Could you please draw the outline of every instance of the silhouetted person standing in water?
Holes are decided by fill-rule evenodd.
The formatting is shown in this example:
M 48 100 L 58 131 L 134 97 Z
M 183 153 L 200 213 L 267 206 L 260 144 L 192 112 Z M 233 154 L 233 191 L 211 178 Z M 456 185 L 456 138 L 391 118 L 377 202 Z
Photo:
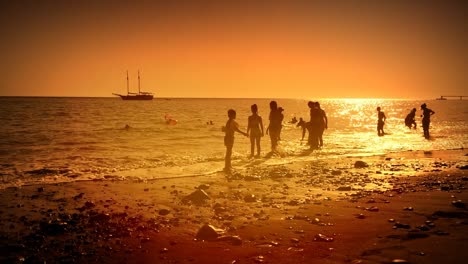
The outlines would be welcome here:
M 377 128 L 378 136 L 383 136 L 385 134 L 383 128 L 386 120 L 386 116 L 385 116 L 384 112 L 382 112 L 380 107 L 377 107 L 378 115 L 378 119 Z
M 277 146 L 280 135 L 280 132 L 282 124 L 281 125 L 282 119 L 282 113 L 278 110 L 277 103 L 276 101 L 271 101 L 270 104 L 270 109 L 269 120 L 270 122 L 266 133 L 270 135 L 272 151 L 276 151 Z
M 302 136 L 301 141 L 305 140 L 304 139 L 306 130 L 308 125 L 303 119 L 304 118 L 300 118 L 298 124 L 297 123 L 296 127 L 301 127 L 302 129 Z
M 226 171 L 230 171 L 232 167 L 231 166 L 231 162 L 232 150 L 234 142 L 234 132 L 238 132 L 246 136 L 248 136 L 248 134 L 239 130 L 239 126 L 235 120 L 236 116 L 236 111 L 232 109 L 231 109 L 229 110 L 228 111 L 228 115 L 229 119 L 228 120 L 225 127 L 223 127 L 223 131 L 225 132 L 224 143 L 226 147 L 225 166 L 224 170 Z
M 406 116 L 405 121 L 405 125 L 409 128 L 411 129 L 413 125 L 414 130 L 415 128 L 416 130 L 416 125 L 417 127 L 415 120 L 416 108 L 413 108 L 410 113 Z
M 322 147 L 323 147 L 323 138 L 322 138 L 324 130 L 328 128 L 328 120 L 325 112 L 322 108 L 321 110 L 320 104 L 321 103 L 317 102 L 315 104 L 320 114 L 320 121 L 318 134 L 319 138 L 319 146 Z
M 248 119 L 248 123 L 247 132 L 250 136 L 251 148 L 251 153 L 250 157 L 254 157 L 254 153 L 255 145 L 257 146 L 257 156 L 255 157 L 260 157 L 261 150 L 260 145 L 260 140 L 262 136 L 263 138 L 264 132 L 264 128 L 262 120 L 262 117 L 258 115 L 258 108 L 256 104 L 252 104 L 251 109 L 252 114 Z
M 421 105 L 421 109 L 423 110 L 422 119 L 422 124 L 425 138 L 428 139 L 430 138 L 429 130 L 430 122 L 430 116 L 436 113 L 427 107 L 425 103 Z
M 319 141 L 320 129 L 322 123 L 321 119 L 322 119 L 320 110 L 317 107 L 316 103 L 310 101 L 309 100 L 308 105 L 310 109 L 309 135 L 308 144 L 310 145 L 310 149 L 318 149 L 319 145 Z

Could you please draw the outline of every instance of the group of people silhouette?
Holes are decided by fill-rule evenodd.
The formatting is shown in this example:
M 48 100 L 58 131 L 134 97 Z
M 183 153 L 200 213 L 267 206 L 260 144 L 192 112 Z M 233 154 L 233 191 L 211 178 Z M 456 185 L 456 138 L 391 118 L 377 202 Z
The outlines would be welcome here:
M 260 157 L 261 149 L 260 141 L 266 132 L 270 137 L 272 153 L 277 151 L 278 142 L 281 138 L 282 123 L 284 118 L 283 111 L 285 110 L 279 106 L 275 100 L 270 102 L 269 124 L 265 132 L 262 118 L 258 113 L 258 106 L 255 104 L 251 105 L 251 114 L 248 118 L 247 132 L 243 132 L 236 121 L 236 111 L 232 109 L 228 110 L 228 120 L 222 130 L 225 134 L 224 143 L 226 147 L 225 166 L 224 171 L 231 171 L 231 162 L 232 150 L 234 143 L 234 135 L 236 131 L 250 138 L 251 147 L 250 158 L 256 157 Z M 309 101 L 307 104 L 309 108 L 310 115 L 310 119 L 307 123 L 302 117 L 298 121 L 295 116 L 289 123 L 293 124 L 297 123 L 296 127 L 302 127 L 302 136 L 301 141 L 303 141 L 305 136 L 306 131 L 308 131 L 307 145 L 313 150 L 323 147 L 323 133 L 328 127 L 328 119 L 326 113 L 321 107 L 319 102 L 315 102 Z M 425 138 L 430 138 L 429 132 L 430 118 L 435 112 L 428 108 L 425 103 L 421 105 L 422 115 L 422 125 Z M 385 136 L 384 128 L 386 117 L 380 106 L 376 109 L 378 113 L 377 130 L 378 136 Z M 416 111 L 414 107 L 405 119 L 405 125 L 409 128 L 416 129 L 416 123 L 415 119 Z M 255 156 L 255 146 L 257 151 Z
M 430 125 L 430 118 L 435 112 L 427 107 L 426 103 L 421 104 L 422 116 L 422 124 L 424 136 L 427 139 L 431 138 L 430 137 L 429 129 Z M 379 136 L 385 135 L 383 128 L 386 120 L 386 116 L 379 106 L 377 107 L 378 117 L 377 128 L 377 132 Z M 404 121 L 406 126 L 410 129 L 416 129 L 417 125 L 415 119 L 417 109 L 413 108 L 407 116 L 406 116 Z
M 251 107 L 252 114 L 248 118 L 247 132 L 243 132 L 236 121 L 236 111 L 232 109 L 228 110 L 228 120 L 222 130 L 225 132 L 224 143 L 226 147 L 225 166 L 224 171 L 231 171 L 231 162 L 232 150 L 234 143 L 234 134 L 237 132 L 250 137 L 251 147 L 251 151 L 250 158 L 254 157 L 255 149 L 257 149 L 255 157 L 260 157 L 261 150 L 260 139 L 266 134 L 270 136 L 271 146 L 272 152 L 277 152 L 278 143 L 281 139 L 282 124 L 284 117 L 283 113 L 284 109 L 278 106 L 276 101 L 270 102 L 269 124 L 265 132 L 262 118 L 258 113 L 258 107 L 255 103 Z M 310 122 L 305 122 L 301 117 L 297 126 L 302 126 L 302 137 L 301 142 L 304 138 L 306 129 L 309 131 L 308 144 L 311 149 L 317 149 L 323 145 L 323 141 L 322 136 L 324 131 L 328 126 L 328 121 L 324 110 L 320 108 L 319 102 L 307 102 L 310 109 Z M 294 116 L 292 123 L 296 123 L 297 121 Z

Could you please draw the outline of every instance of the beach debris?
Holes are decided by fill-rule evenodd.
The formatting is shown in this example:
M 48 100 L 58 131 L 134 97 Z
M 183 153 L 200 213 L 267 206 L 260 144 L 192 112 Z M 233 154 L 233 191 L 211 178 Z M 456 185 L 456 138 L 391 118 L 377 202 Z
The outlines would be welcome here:
M 415 209 L 412 207 L 406 207 L 402 210 L 408 211 L 412 211 Z
M 334 238 L 333 237 L 329 237 L 323 234 L 319 233 L 314 236 L 314 241 L 325 242 L 333 242 L 334 240 Z
M 455 200 L 457 201 L 452 201 L 452 205 L 458 208 L 465 208 L 466 206 L 466 204 L 460 200 Z
M 158 252 L 162 253 L 166 253 L 170 250 L 167 248 L 163 248 Z
M 367 162 L 362 161 L 357 161 L 354 163 L 354 167 L 357 168 L 365 168 L 370 166 L 366 163 Z
M 223 229 L 217 228 L 212 225 L 208 224 L 204 224 L 199 230 L 196 235 L 196 239 L 199 240 L 203 240 L 212 241 L 217 239 L 225 234 L 225 232 Z
M 203 204 L 208 200 L 210 199 L 209 195 L 203 190 L 198 189 L 196 190 L 190 194 L 184 197 L 183 200 L 185 202 L 190 202 L 194 204 L 199 205 Z

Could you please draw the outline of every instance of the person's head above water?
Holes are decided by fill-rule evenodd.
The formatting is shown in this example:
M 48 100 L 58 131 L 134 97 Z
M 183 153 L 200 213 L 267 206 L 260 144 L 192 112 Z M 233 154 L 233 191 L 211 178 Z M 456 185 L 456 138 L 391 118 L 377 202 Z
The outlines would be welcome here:
M 232 109 L 229 109 L 228 112 L 228 117 L 231 119 L 235 119 L 236 117 L 236 111 Z
M 427 107 L 425 103 L 424 102 L 421 106 L 421 109 L 425 109 Z
M 379 107 L 378 106 L 376 110 L 379 111 L 382 109 Z
M 270 104 L 270 109 L 272 110 L 276 110 L 277 108 L 277 102 L 275 101 L 271 101 Z
M 307 105 L 308 105 L 309 108 L 312 108 L 314 106 L 314 102 L 310 101 L 309 101 Z
M 258 112 L 258 108 L 256 104 L 252 104 L 254 105 L 251 105 L 251 112 L 253 113 L 257 113 Z
M 414 108 L 413 107 L 412 112 L 416 112 L 416 108 Z

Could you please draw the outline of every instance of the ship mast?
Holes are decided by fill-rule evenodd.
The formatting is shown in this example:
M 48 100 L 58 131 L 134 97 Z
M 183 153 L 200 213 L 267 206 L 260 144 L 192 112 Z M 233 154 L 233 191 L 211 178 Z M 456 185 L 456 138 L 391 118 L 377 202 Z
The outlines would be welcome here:
M 138 69 L 138 89 L 139 95 L 141 93 L 140 90 L 140 73 Z
M 127 94 L 129 94 L 129 82 L 128 69 L 127 72 Z

